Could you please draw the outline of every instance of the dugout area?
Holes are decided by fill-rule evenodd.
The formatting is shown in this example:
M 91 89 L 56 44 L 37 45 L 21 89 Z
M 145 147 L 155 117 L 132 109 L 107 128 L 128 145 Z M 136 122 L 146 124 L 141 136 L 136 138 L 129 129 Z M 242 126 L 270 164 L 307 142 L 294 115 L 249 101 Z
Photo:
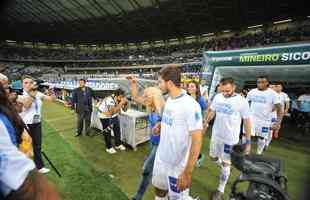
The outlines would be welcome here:
M 267 75 L 270 81 L 282 81 L 284 84 L 285 91 L 290 94 L 295 95 L 303 92 L 302 90 L 310 87 L 310 44 L 308 43 L 301 44 L 282 46 L 249 49 L 222 51 L 208 51 L 204 52 L 203 67 L 203 72 L 208 72 L 212 74 L 212 80 L 209 93 L 213 94 L 216 86 L 222 77 L 233 77 L 237 84 L 239 92 L 243 88 L 252 88 L 256 86 L 256 78 L 261 75 Z

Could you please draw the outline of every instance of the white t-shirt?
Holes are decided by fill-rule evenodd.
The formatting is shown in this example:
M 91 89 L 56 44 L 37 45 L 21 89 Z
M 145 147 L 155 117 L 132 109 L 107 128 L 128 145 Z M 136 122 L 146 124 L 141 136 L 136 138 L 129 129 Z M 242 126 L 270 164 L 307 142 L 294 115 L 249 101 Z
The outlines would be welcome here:
M 98 108 L 100 112 L 98 113 L 98 117 L 102 119 L 106 119 L 115 117 L 119 114 L 116 113 L 114 114 L 110 117 L 111 116 L 106 116 L 106 115 L 102 113 L 104 112 L 108 112 L 111 108 L 116 106 L 116 103 L 114 99 L 111 96 L 107 97 L 100 103 Z
M 21 152 L 18 149 L 12 142 L 6 127 L 2 121 L 0 121 L 0 192 L 6 197 L 10 192 L 17 190 L 22 185 L 30 171 L 32 171 L 35 167 L 33 161 L 28 158 Z
M 247 99 L 250 103 L 250 108 L 252 113 L 252 117 L 255 118 L 255 121 L 270 122 L 272 118 L 272 114 L 275 104 L 280 104 L 280 96 L 273 90 L 269 88 L 266 90 L 262 91 L 257 89 L 253 89 L 248 93 L 247 98 Z
M 23 111 L 20 114 L 21 118 L 22 118 L 25 124 L 31 124 L 41 122 L 42 115 L 41 111 L 42 107 L 42 101 L 45 96 L 46 98 L 46 95 L 40 92 L 37 92 L 36 97 L 36 98 L 33 102 L 30 108 L 27 108 L 23 107 Z M 23 95 L 19 96 L 19 99 L 26 97 L 30 97 L 28 93 L 24 91 Z M 34 121 L 34 116 L 37 115 L 38 117 L 38 119 Z
M 190 131 L 203 130 L 202 124 L 202 120 L 201 109 L 198 103 L 190 96 L 183 92 L 180 96 L 175 99 L 168 98 L 165 105 L 164 111 L 162 116 L 161 127 L 161 138 L 156 155 L 156 159 L 158 159 L 163 162 L 169 166 L 174 167 L 186 167 L 191 146 L 192 141 Z
M 301 103 L 300 110 L 303 112 L 310 112 L 310 95 L 308 94 L 303 94 L 305 95 L 301 95 L 298 99 L 298 101 L 302 102 Z
M 288 95 L 286 93 L 282 92 L 281 93 L 277 93 L 278 97 L 279 96 L 278 98 L 280 99 L 280 103 L 282 112 L 286 111 L 285 110 L 285 106 L 287 101 L 290 101 L 290 99 Z M 272 118 L 275 119 L 277 118 L 277 112 L 275 111 L 273 111 Z
M 222 93 L 216 95 L 210 107 L 211 110 L 215 111 L 216 115 L 212 131 L 212 137 L 221 141 L 229 145 L 233 145 L 238 143 L 239 139 L 241 124 L 241 119 L 249 119 L 251 115 L 249 104 L 245 98 L 238 94 L 228 98 L 225 98 Z
M 285 106 L 286 102 L 290 101 L 290 99 L 288 95 L 286 93 L 282 92 L 278 95 L 280 95 L 280 102 L 282 110 L 283 112 L 285 110 Z

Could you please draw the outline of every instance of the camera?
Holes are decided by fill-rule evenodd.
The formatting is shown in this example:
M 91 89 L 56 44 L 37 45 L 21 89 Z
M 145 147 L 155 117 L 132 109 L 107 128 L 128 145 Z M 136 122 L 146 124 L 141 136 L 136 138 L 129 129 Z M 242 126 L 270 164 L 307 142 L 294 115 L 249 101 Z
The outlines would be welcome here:
M 37 91 L 39 87 L 36 82 L 35 82 L 32 88 L 30 89 L 33 91 Z
M 33 86 L 31 90 L 34 91 L 41 91 L 42 92 L 47 86 L 44 85 L 44 81 L 42 80 L 37 79 L 39 80 L 34 80 L 34 82 Z
M 232 164 L 242 173 L 234 182 L 231 189 L 230 200 L 289 200 L 287 192 L 287 179 L 284 174 L 284 165 L 282 160 L 275 158 L 267 157 L 259 155 L 244 155 L 244 151 L 245 149 L 244 145 L 235 145 L 232 150 L 231 156 Z M 241 192 L 237 192 L 237 186 L 242 183 L 249 183 L 246 191 Z

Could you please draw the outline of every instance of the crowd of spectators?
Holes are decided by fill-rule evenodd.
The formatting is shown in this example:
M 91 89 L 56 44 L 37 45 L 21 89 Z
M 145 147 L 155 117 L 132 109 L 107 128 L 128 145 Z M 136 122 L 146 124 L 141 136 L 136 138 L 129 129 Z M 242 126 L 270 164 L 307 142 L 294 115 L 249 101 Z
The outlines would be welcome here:
M 124 70 L 120 69 L 118 70 L 114 70 L 110 72 L 92 73 L 79 73 L 75 72 L 67 73 L 43 73 L 43 74 L 40 78 L 44 80 L 53 81 L 65 81 L 70 80 L 77 81 L 80 79 L 106 79 L 121 78 L 125 78 L 130 74 L 131 74 L 139 78 L 146 79 L 157 80 L 158 78 L 158 72 L 160 68 L 153 68 L 155 69 L 149 68 L 139 68 L 141 69 L 136 69 Z M 182 74 L 188 78 L 189 77 L 196 77 L 201 75 L 201 67 L 203 67 L 199 64 L 193 65 L 185 64 L 180 66 Z
M 309 26 L 304 25 L 304 26 L 281 30 L 261 31 L 246 34 L 242 33 L 236 33 L 229 37 L 220 37 L 215 36 L 203 42 L 197 42 L 186 44 L 169 45 L 160 47 L 141 48 L 135 49 L 111 50 L 92 50 L 68 49 L 50 49 L 22 47 L 3 45 L 0 48 L 0 59 L 8 59 L 23 60 L 27 59 L 44 60 L 78 60 L 82 61 L 91 60 L 109 60 L 109 64 L 114 62 L 114 64 L 119 66 L 128 65 L 133 65 L 175 63 L 194 62 L 199 61 L 203 50 L 227 50 L 263 46 L 281 43 L 287 43 L 292 42 L 305 41 L 310 39 L 310 33 Z

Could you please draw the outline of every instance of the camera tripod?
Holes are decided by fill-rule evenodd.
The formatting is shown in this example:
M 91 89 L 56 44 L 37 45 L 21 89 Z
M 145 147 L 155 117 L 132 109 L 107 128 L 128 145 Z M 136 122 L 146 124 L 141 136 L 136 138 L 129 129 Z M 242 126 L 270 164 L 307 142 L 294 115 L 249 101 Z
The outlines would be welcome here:
M 63 177 L 62 176 L 51 160 L 48 158 L 47 154 L 43 151 L 41 151 L 41 152 L 44 157 L 48 162 L 53 169 L 59 177 Z

